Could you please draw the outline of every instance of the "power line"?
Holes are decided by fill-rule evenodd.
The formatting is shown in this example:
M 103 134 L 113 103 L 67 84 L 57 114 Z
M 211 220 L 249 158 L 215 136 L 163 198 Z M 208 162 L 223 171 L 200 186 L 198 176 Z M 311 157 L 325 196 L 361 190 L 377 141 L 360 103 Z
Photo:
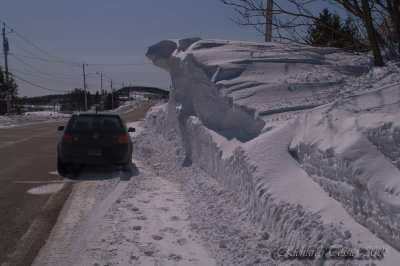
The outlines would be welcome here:
M 37 55 L 32 52 L 26 49 L 22 46 L 21 46 L 17 43 L 11 40 L 9 41 L 15 46 L 27 53 L 31 55 L 35 56 Z
M 99 73 L 103 71 L 99 71 L 93 68 L 90 64 L 86 64 L 88 68 L 95 72 L 95 73 Z
M 75 87 L 76 87 L 78 83 L 80 86 L 80 82 L 78 82 L 74 83 L 62 80 L 51 79 L 51 78 L 46 77 L 38 75 L 32 74 L 33 73 L 28 73 L 18 70 L 17 70 L 13 68 L 9 68 L 11 71 L 26 75 L 34 77 L 51 81 L 64 83 Z
M 70 61 L 70 62 L 54 60 L 50 59 L 42 58 L 43 57 L 32 56 L 24 55 L 13 53 L 9 53 L 15 55 L 16 55 L 27 58 L 39 60 L 48 62 L 55 63 L 66 64 L 70 66 L 76 66 L 78 67 L 80 63 Z M 14 42 L 13 44 L 15 44 Z
M 66 66 L 70 66 L 81 67 L 80 63 L 72 61 L 67 61 L 44 50 L 35 44 L 13 29 L 10 25 L 6 25 L 4 21 L 0 20 L 0 22 L 3 22 L 5 27 L 11 30 L 11 33 L 13 33 L 23 40 L 38 51 L 46 55 L 49 58 L 39 57 L 36 53 L 24 48 L 24 47 L 13 41 L 11 43 L 29 55 L 14 53 L 9 53 L 11 56 L 23 64 L 38 72 L 47 76 L 51 76 L 52 78 L 64 80 L 69 79 L 76 79 L 81 77 L 81 75 L 77 76 L 66 76 L 62 77 L 51 73 L 48 73 L 28 63 L 20 58 L 19 57 L 32 59 L 39 60 L 51 63 L 63 64 Z M 97 73 L 103 73 L 103 71 L 98 71 L 91 67 L 92 66 L 132 66 L 136 66 L 149 65 L 153 63 L 147 62 L 140 62 L 138 63 L 100 63 L 86 64 L 87 67 L 93 70 Z M 59 91 L 47 88 L 33 83 L 22 78 L 18 76 L 14 75 L 17 78 L 25 82 L 42 89 L 50 91 L 59 92 L 67 92 L 65 91 Z M 22 72 L 17 70 L 12 70 L 22 74 L 27 75 L 36 76 L 32 74 Z M 35 76 L 41 78 L 49 80 L 56 81 L 56 80 L 50 78 Z M 58 82 L 68 83 L 64 81 L 58 81 Z M 98 78 L 92 77 L 91 78 L 98 80 Z M 130 75 L 125 77 L 131 77 Z
M 23 55 L 19 54 L 13 54 L 23 57 L 30 58 L 44 61 L 57 63 L 64 64 L 73 65 L 79 67 L 81 63 L 79 62 L 69 61 L 62 59 L 48 59 L 36 56 L 35 54 L 19 45 L 15 42 L 11 41 L 13 44 L 22 50 L 32 55 L 32 56 Z M 149 65 L 153 63 L 149 62 L 141 62 L 139 63 L 93 63 L 87 64 L 85 65 L 102 66 L 134 66 Z
M 69 61 L 63 60 L 59 60 L 49 59 L 37 56 L 28 50 L 27 50 L 13 41 L 12 40 L 13 45 L 14 45 L 26 52 L 30 54 L 31 54 L 31 56 L 13 53 L 9 53 L 12 54 L 17 55 L 23 57 L 40 60 L 43 61 L 57 63 L 71 65 L 78 67 L 81 67 L 80 62 Z M 91 66 L 89 65 L 96 66 L 135 66 L 148 65 L 153 64 L 150 62 L 143 62 L 139 63 L 90 63 L 85 65 Z
M 20 77 L 14 74 L 10 73 L 12 76 L 33 86 L 49 91 L 56 92 L 71 92 L 69 91 L 64 91 L 51 89 L 35 84 Z
M 56 56 L 51 54 L 39 47 L 16 31 L 15 29 L 5 23 L 4 21 L 0 20 L 0 22 L 3 22 L 8 29 L 9 29 L 19 37 L 36 49 L 49 57 L 53 59 L 54 60 L 45 59 L 47 58 L 38 57 L 30 51 L 26 49 L 14 42 L 11 42 L 19 48 L 33 56 L 22 55 L 18 55 L 19 56 L 29 58 L 45 61 L 50 62 L 79 66 L 80 68 L 80 62 L 78 62 L 68 61 Z M 153 63 L 147 62 L 142 62 L 140 63 L 95 63 L 87 64 L 89 67 L 89 65 L 100 66 L 134 66 L 149 65 Z M 14 53 L 13 55 L 17 55 L 17 54 Z
M 37 46 L 30 41 L 26 38 L 20 34 L 11 27 L 6 24 L 4 21 L 0 20 L 2 22 L 7 25 L 6 26 L 8 28 L 19 37 L 25 41 L 33 47 L 39 51 L 40 51 L 45 54 L 49 57 L 57 60 L 64 61 L 64 60 L 45 51 L 41 48 Z
M 13 54 L 10 54 L 11 56 L 19 61 L 24 64 L 38 72 L 42 73 L 43 74 L 49 75 L 59 79 L 75 79 L 79 77 L 81 76 L 60 77 L 54 74 L 45 72 L 33 66 L 28 63 L 27 63 L 23 60 L 19 58 Z

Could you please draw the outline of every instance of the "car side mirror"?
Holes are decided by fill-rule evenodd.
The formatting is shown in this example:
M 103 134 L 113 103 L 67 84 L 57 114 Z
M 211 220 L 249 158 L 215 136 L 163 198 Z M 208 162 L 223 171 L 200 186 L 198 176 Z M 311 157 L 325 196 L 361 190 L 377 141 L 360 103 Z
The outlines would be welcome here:
M 128 132 L 135 132 L 136 131 L 135 128 L 129 127 L 128 130 Z
M 63 126 L 59 126 L 58 129 L 58 131 L 63 131 L 65 127 Z

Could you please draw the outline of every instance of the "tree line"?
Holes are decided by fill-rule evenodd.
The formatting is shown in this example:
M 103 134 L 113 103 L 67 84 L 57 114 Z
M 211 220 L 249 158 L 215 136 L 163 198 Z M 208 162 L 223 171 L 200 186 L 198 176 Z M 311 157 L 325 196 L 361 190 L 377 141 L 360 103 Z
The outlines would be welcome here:
M 11 75 L 9 79 L 9 86 L 7 87 L 7 83 L 5 77 L 5 73 L 0 65 L 0 115 L 6 114 L 7 110 L 7 88 L 10 88 L 10 93 L 11 113 L 16 114 L 20 114 L 24 113 L 24 109 L 22 103 L 27 101 L 26 97 L 22 98 L 18 97 L 18 86 L 14 80 Z M 89 110 L 94 107 L 98 110 L 110 110 L 118 107 L 119 99 L 118 94 L 115 90 L 111 92 L 105 92 L 101 95 L 97 90 L 95 94 L 87 93 L 87 105 Z M 61 111 L 85 111 L 85 91 L 82 89 L 76 88 L 70 92 L 64 97 L 60 97 L 59 102 Z
M 87 93 L 87 105 L 89 110 L 94 108 L 98 110 L 110 110 L 114 108 L 118 107 L 119 98 L 118 97 L 118 93 L 114 90 L 111 92 L 105 92 L 104 91 L 102 95 L 98 90 L 95 94 L 91 94 L 88 90 Z M 61 107 L 61 111 L 85 111 L 85 91 L 79 88 L 75 88 L 74 90 L 68 93 L 66 98 L 62 99 L 60 102 Z

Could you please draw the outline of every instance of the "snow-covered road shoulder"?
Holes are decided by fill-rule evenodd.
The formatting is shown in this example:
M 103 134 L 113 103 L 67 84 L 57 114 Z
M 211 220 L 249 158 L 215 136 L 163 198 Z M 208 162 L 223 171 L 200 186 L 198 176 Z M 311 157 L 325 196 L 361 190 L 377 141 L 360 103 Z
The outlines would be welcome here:
M 209 258 L 204 248 L 195 241 L 195 236 L 190 230 L 190 225 L 186 211 L 187 207 L 185 195 L 180 191 L 178 185 L 161 177 L 156 175 L 140 162 L 135 160 L 136 165 L 140 173 L 138 176 L 134 176 L 129 183 L 99 222 L 100 233 L 92 236 L 86 248 L 86 252 L 82 254 L 77 262 L 87 265 L 102 264 L 108 264 L 159 265 L 214 265 L 213 260 Z
M 0 128 L 12 127 L 13 126 L 29 124 L 37 123 L 52 122 L 62 121 L 67 119 L 67 118 L 71 115 L 54 112 L 45 111 L 42 111 L 38 112 L 28 112 L 22 115 L 4 115 L 0 116 Z
M 179 182 L 166 179 L 158 174 L 154 169 L 157 163 L 142 160 L 143 154 L 136 153 L 134 162 L 138 171 L 134 171 L 132 175 L 118 171 L 118 169 L 104 169 L 100 172 L 94 169 L 86 170 L 80 174 L 74 189 L 46 243 L 35 260 L 34 265 L 144 265 L 215 265 L 214 259 L 210 258 L 205 248 L 200 245 L 197 237 L 191 226 L 186 195 L 180 189 Z M 137 126 L 139 132 L 145 130 L 140 121 L 127 126 Z M 146 136 L 137 132 L 133 136 L 134 141 L 138 136 Z M 171 158 L 163 158 L 167 161 Z

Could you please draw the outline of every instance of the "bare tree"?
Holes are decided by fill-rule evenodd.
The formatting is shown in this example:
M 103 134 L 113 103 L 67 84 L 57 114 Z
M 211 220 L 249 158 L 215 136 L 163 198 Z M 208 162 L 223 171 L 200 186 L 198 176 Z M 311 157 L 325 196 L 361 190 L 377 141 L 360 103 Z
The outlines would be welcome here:
M 233 21 L 239 25 L 244 26 L 251 26 L 258 32 L 263 35 L 268 35 L 268 31 L 265 21 L 268 23 L 267 15 L 269 10 L 273 17 L 271 25 L 275 31 L 275 34 L 271 36 L 274 41 L 281 42 L 292 42 L 302 44 L 308 44 L 306 36 L 307 36 L 308 27 L 319 23 L 319 17 L 313 14 L 309 11 L 310 7 L 316 0 L 296 0 L 274 1 L 272 2 L 273 6 L 271 9 L 265 6 L 265 0 L 220 0 L 221 2 L 234 8 L 238 15 Z M 365 47 L 365 45 L 351 36 L 342 36 L 349 39 L 350 39 L 360 47 Z M 319 25 L 328 28 L 331 25 Z M 342 32 L 335 32 L 340 35 L 345 33 Z M 336 29 L 330 27 L 330 30 L 335 31 Z
M 400 1 L 396 0 L 391 0 L 393 8 L 392 15 L 392 20 L 393 20 L 396 32 L 397 41 L 398 45 L 398 51 L 400 54 L 400 9 Z M 388 2 L 390 2 L 389 0 Z
M 374 57 L 374 66 L 383 66 L 384 64 L 383 58 L 379 47 L 379 43 L 383 43 L 382 39 L 376 30 L 374 24 L 374 20 L 372 16 L 372 9 L 369 3 L 374 1 L 366 0 L 331 0 L 334 2 L 338 3 L 350 13 L 362 20 L 367 33 L 368 41 Z
M 374 62 L 376 66 L 383 66 L 384 64 L 379 45 L 385 42 L 378 32 L 376 28 L 378 24 L 378 13 L 384 18 L 389 17 L 392 22 L 396 36 L 396 42 L 400 42 L 400 25 L 399 0 L 326 0 L 327 3 L 332 4 L 346 11 L 348 15 L 359 21 L 358 25 L 363 25 L 359 29 L 360 34 L 364 34 L 369 43 L 354 38 L 351 36 L 342 36 L 350 40 L 362 49 L 368 45 L 372 52 L 374 57 Z M 272 39 L 279 42 L 292 42 L 304 44 L 307 43 L 306 37 L 309 26 L 321 23 L 316 15 L 311 12 L 311 6 L 317 0 L 287 0 L 283 1 L 274 1 L 272 11 L 273 16 L 272 25 L 275 31 Z M 265 0 L 219 0 L 225 4 L 231 6 L 236 10 L 238 17 L 233 21 L 240 25 L 252 26 L 256 30 L 263 35 L 266 35 L 265 23 L 267 15 L 267 9 L 265 5 Z M 327 25 L 318 25 L 328 28 L 333 31 L 337 30 Z M 335 32 L 339 35 L 346 34 L 342 32 Z
M 399 10 L 400 6 L 400 1 L 398 0 L 385 0 L 387 1 L 376 0 L 376 4 L 378 8 L 377 8 L 384 22 L 386 30 L 390 41 L 393 41 L 398 43 L 398 51 L 400 54 L 400 12 Z

